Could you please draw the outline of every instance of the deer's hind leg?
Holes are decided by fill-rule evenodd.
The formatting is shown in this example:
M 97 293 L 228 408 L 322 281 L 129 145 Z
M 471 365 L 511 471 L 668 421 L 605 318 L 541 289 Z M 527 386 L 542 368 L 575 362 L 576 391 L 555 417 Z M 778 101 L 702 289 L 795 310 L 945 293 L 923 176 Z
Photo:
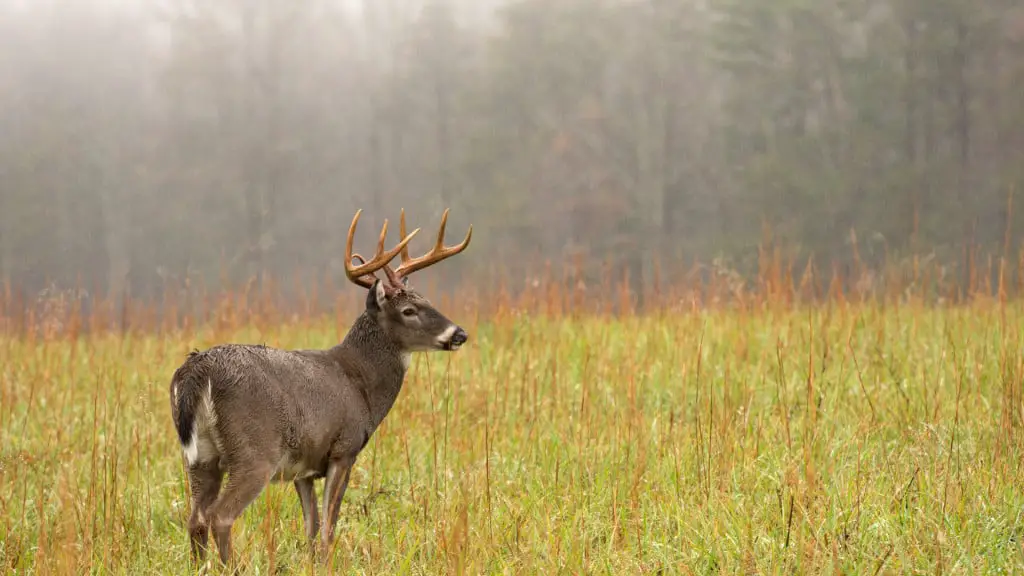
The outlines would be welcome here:
M 223 473 L 216 459 L 208 462 L 198 463 L 188 467 L 187 472 L 191 489 L 191 505 L 192 509 L 188 523 L 191 551 L 193 560 L 200 562 L 204 560 L 208 546 L 209 524 L 209 509 L 218 497 L 223 477 Z
M 259 495 L 269 482 L 274 467 L 266 461 L 249 462 L 239 459 L 227 466 L 228 478 L 223 490 L 209 509 L 208 516 L 222 563 L 229 564 L 232 556 L 231 531 L 234 522 L 251 502 Z

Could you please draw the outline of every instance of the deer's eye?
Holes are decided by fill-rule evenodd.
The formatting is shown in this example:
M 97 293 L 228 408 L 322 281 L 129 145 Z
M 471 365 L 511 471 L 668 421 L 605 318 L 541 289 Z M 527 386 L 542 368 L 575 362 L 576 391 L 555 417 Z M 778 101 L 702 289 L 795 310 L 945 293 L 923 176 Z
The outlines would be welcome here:
M 410 307 L 402 310 L 403 315 L 408 317 L 415 316 L 417 312 L 415 308 Z

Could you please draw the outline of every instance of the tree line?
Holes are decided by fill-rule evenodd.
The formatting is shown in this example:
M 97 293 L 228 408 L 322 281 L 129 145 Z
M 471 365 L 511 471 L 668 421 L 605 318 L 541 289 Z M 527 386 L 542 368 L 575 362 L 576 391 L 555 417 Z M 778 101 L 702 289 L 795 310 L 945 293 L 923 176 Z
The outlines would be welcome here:
M 363 208 L 357 243 L 369 252 L 385 217 L 397 242 L 397 213 L 404 207 L 411 226 L 424 228 L 413 249 L 425 251 L 446 206 L 453 242 L 473 223 L 475 246 L 443 271 L 445 278 L 482 279 L 499 272 L 517 278 L 534 273 L 542 261 L 579 261 L 587 278 L 611 265 L 649 281 L 655 268 L 715 262 L 749 273 L 767 236 L 791 255 L 823 262 L 879 261 L 916 254 L 956 263 L 966 246 L 1016 250 L 1024 232 L 1019 198 L 1024 176 L 1024 8 L 1013 0 L 472 0 L 372 1 L 173 0 L 119 4 L 96 0 L 0 1 L 0 279 L 27 291 L 76 285 L 110 294 L 154 295 L 183 282 L 240 283 L 268 274 L 342 277 L 345 237 L 353 212 Z

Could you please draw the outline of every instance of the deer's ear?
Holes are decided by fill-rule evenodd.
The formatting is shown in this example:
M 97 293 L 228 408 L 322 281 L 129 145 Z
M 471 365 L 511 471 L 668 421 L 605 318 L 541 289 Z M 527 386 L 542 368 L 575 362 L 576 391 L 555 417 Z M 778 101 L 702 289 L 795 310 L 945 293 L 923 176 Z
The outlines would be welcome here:
M 386 287 L 380 279 L 376 279 L 368 291 L 366 298 L 366 309 L 373 311 L 380 310 L 385 304 L 389 295 L 386 291 Z
M 382 280 L 378 279 L 375 283 L 373 288 L 373 292 L 376 303 L 379 308 L 383 308 L 386 302 L 388 295 Z

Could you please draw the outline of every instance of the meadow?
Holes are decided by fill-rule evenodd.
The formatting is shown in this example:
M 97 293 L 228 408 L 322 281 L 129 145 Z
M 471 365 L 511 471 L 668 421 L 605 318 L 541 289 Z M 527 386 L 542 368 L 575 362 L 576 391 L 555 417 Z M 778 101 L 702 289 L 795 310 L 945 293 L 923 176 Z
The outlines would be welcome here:
M 337 542 L 326 564 L 312 563 L 306 553 L 298 500 L 290 484 L 272 484 L 235 524 L 234 543 L 247 574 L 998 574 L 1024 572 L 1024 492 L 1022 426 L 1024 419 L 1024 305 L 1005 299 L 976 298 L 957 306 L 903 297 L 854 300 L 828 297 L 806 304 L 769 296 L 712 305 L 679 300 L 638 313 L 573 312 L 544 306 L 440 304 L 472 337 L 457 354 L 417 354 L 395 407 L 359 458 L 343 504 Z M 169 376 L 189 350 L 232 340 L 291 348 L 328 347 L 339 341 L 360 309 L 358 289 L 345 287 L 333 314 L 245 315 L 243 307 L 220 306 L 205 323 L 151 322 L 150 328 L 90 329 L 88 317 L 50 327 L 43 318 L 24 319 L 0 337 L 0 561 L 5 574 L 189 574 L 186 520 L 189 512 L 182 458 L 168 413 Z

